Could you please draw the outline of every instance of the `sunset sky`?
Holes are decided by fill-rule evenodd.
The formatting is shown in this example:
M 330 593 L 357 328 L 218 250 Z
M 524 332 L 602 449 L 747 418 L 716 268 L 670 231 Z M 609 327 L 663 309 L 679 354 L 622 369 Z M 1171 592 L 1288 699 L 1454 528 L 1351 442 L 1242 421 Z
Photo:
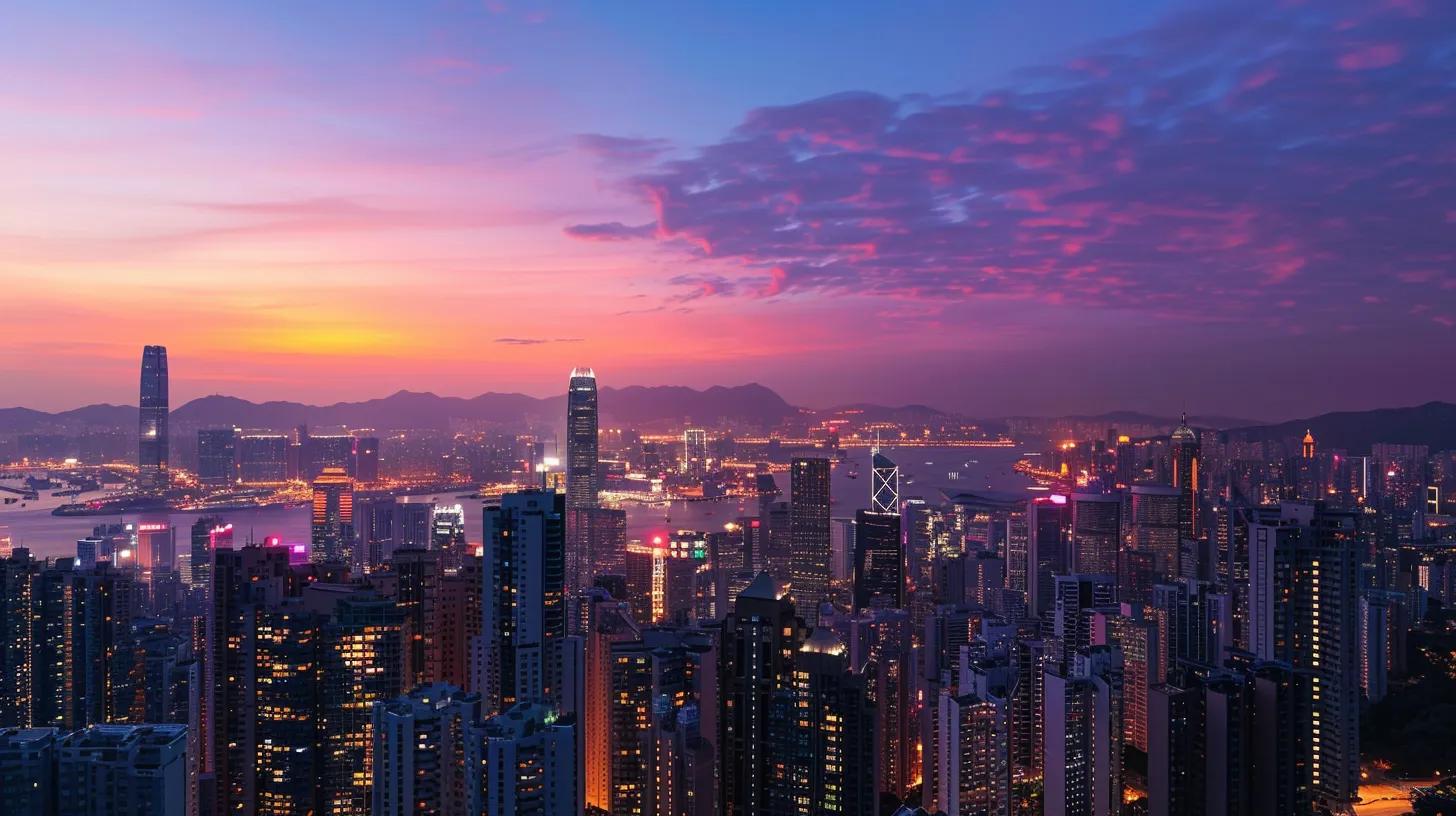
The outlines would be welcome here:
M 1089 412 L 1120 408 L 1280 419 L 1321 411 L 1456 399 L 1456 3 L 1419 1 L 1273 2 L 619 3 L 391 2 L 8 3 L 0 17 L 0 404 L 60 409 L 96 402 L 134 403 L 141 345 L 169 347 L 174 405 L 205 393 L 322 402 L 382 396 L 402 388 L 468 396 L 488 390 L 561 393 L 573 365 L 593 365 L 604 385 L 765 383 L 798 404 L 921 402 L 974 414 Z

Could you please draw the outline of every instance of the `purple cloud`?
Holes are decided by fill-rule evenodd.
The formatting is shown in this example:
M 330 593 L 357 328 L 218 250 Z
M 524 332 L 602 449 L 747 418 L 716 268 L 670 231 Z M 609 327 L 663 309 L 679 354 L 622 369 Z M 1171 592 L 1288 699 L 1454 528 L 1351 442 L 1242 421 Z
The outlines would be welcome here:
M 657 211 L 656 226 L 582 225 L 566 230 L 577 237 L 647 237 L 686 246 L 719 277 L 693 273 L 676 278 L 686 297 L 771 296 L 807 291 L 948 299 L 1009 298 L 1140 310 L 1185 320 L 1238 320 L 1267 315 L 1273 303 L 1292 302 L 1300 319 L 1348 318 L 1420 298 L 1451 306 L 1456 298 L 1456 249 L 1450 227 L 1456 194 L 1456 5 L 1407 3 L 1362 3 L 1228 4 L 1171 18 L 1153 29 L 1109 42 L 1062 65 L 1027 70 L 1010 87 L 974 96 L 889 98 L 871 93 L 849 93 L 751 112 L 727 137 L 684 158 L 664 158 L 623 180 Z
M 627 225 L 620 222 L 608 222 L 604 223 L 570 225 L 563 230 L 569 236 L 582 240 L 611 242 L 653 237 L 656 227 L 655 222 L 638 225 Z
M 640 164 L 653 161 L 661 157 L 672 149 L 671 143 L 665 139 L 622 137 L 591 133 L 578 135 L 575 140 L 581 149 L 603 161 L 612 164 Z

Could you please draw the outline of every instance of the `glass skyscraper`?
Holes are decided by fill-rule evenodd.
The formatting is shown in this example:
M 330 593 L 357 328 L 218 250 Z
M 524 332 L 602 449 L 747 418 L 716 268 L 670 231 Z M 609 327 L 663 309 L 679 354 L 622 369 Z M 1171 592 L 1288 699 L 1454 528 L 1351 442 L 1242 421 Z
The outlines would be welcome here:
M 164 346 L 144 346 L 141 365 L 139 407 L 138 487 L 143 490 L 154 491 L 165 489 L 168 481 L 168 427 L 169 395 L 166 350 Z
M 589 508 L 597 506 L 598 492 L 598 416 L 596 379 L 592 368 L 578 367 L 571 372 L 568 396 L 567 441 L 567 508 Z

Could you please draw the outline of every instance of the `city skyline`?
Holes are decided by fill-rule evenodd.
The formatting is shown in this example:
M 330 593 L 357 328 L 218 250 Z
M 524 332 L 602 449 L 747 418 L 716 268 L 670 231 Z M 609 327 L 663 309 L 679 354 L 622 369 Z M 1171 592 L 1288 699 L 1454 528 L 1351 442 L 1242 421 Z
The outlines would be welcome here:
M 1449 178 L 1452 9 L 1436 3 L 1223 4 L 1125 1 L 1090 10 L 1051 2 L 996 6 L 665 12 L 649 3 L 623 9 L 504 3 L 432 6 L 411 14 L 380 4 L 338 14 L 149 3 L 125 17 L 102 9 L 69 16 L 62 5 L 17 10 L 0 36 L 0 120 L 7 123 L 0 267 L 10 301 L 0 354 L 1 403 L 51 410 L 126 399 L 135 347 L 157 341 L 171 347 L 174 405 L 209 393 L 321 403 L 412 391 L 559 393 L 560 373 L 588 359 L 610 384 L 766 384 L 794 404 L 923 403 L 972 415 L 1091 413 L 1130 408 L 1172 416 L 1181 410 L 1270 419 L 1456 398 L 1448 356 L 1425 353 L 1456 338 L 1456 290 L 1448 235 L 1456 200 Z M 1407 377 L 1393 361 L 1419 359 L 1424 377 Z M 853 374 L 879 371 L 874 393 Z

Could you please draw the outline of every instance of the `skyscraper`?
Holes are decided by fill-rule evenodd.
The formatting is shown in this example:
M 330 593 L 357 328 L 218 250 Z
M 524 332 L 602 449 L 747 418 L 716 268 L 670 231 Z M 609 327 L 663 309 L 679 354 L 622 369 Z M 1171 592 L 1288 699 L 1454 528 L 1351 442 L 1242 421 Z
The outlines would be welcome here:
M 1071 572 L 1113 576 L 1117 574 L 1118 554 L 1121 549 L 1121 496 L 1114 494 L 1073 494 L 1071 498 L 1072 511 Z
M 904 557 L 901 534 L 901 518 L 898 512 L 889 513 L 869 510 L 858 510 L 855 524 L 855 562 L 853 601 L 856 612 L 877 603 L 894 608 L 902 608 L 905 603 Z
M 768 573 L 760 573 L 750 586 L 738 595 L 735 608 L 724 624 L 719 660 L 720 710 L 718 743 L 721 757 L 721 813 L 725 816 L 753 816 L 768 812 L 780 769 L 771 743 L 774 732 L 774 703 L 791 687 L 792 657 L 803 641 L 805 631 L 785 588 Z
M 58 785 L 57 804 L 59 814 L 145 813 L 157 816 L 184 816 L 189 812 L 187 790 L 187 727 L 183 725 L 98 725 L 67 735 L 57 744 L 57 778 L 65 783 Z
M 221 488 L 234 484 L 237 480 L 237 452 L 236 447 L 237 429 L 230 427 L 221 428 L 201 429 L 197 432 L 198 450 L 198 460 L 197 479 L 203 486 L 214 488 Z
M 484 802 L 468 812 L 485 816 L 576 816 L 580 810 L 575 730 L 577 725 L 571 715 L 560 716 L 549 706 L 539 703 L 521 702 L 484 722 L 470 742 L 487 781 Z
M 142 355 L 140 380 L 138 470 L 138 485 L 141 490 L 151 492 L 163 491 L 168 485 L 168 459 L 169 455 L 168 432 L 169 394 L 166 350 L 164 346 L 145 346 Z
M 1180 537 L 1184 539 L 1196 539 L 1201 531 L 1199 496 L 1201 446 L 1198 435 L 1188 426 L 1186 413 L 1182 416 L 1179 427 L 1172 433 L 1170 441 L 1172 464 L 1173 486 L 1180 491 L 1179 523 Z
M 892 513 L 898 515 L 900 511 L 899 492 L 899 468 L 897 464 L 884 455 L 876 447 L 872 449 L 871 490 L 871 510 L 880 513 Z
M 1250 649 L 1262 660 L 1280 661 L 1308 673 L 1309 720 L 1299 725 L 1306 732 L 1309 755 L 1301 758 L 1309 772 L 1308 784 L 1318 798 L 1335 806 L 1355 801 L 1359 776 L 1360 633 L 1359 618 L 1359 573 L 1363 548 L 1354 513 L 1328 510 L 1323 504 L 1285 502 L 1279 520 L 1249 523 Z
M 594 371 L 586 367 L 578 367 L 571 372 L 567 405 L 567 508 L 591 508 L 598 506 L 598 431 L 599 427 L 597 383 Z
M 596 379 L 592 368 L 578 367 L 571 372 L 567 404 L 567 436 L 566 519 L 565 583 L 569 590 L 578 590 L 590 584 L 594 563 L 592 550 L 593 526 L 591 513 L 598 507 L 599 475 L 599 422 Z
M 553 491 L 533 490 L 503 495 L 500 506 L 484 509 L 483 605 L 482 644 L 473 672 L 475 689 L 481 692 L 486 712 L 500 712 L 522 702 L 557 701 L 561 676 L 561 641 L 566 635 L 564 572 L 564 531 L 565 497 Z
M 445 684 L 431 684 L 390 701 L 377 703 L 373 707 L 374 768 L 371 813 L 377 816 L 406 816 L 426 812 L 438 816 L 467 816 L 482 787 L 482 766 L 466 761 L 471 728 L 480 719 L 480 696 Z
M 796 607 L 808 626 L 817 625 L 820 604 L 828 598 L 830 574 L 830 465 L 826 458 L 794 458 L 791 465 L 791 488 L 790 531 L 792 591 Z
M 342 467 L 330 467 L 324 469 L 313 482 L 310 561 L 353 564 L 354 543 L 353 482 Z
M 1152 555 L 1156 574 L 1165 582 L 1181 575 L 1179 559 L 1184 495 L 1180 488 L 1157 485 L 1134 485 L 1131 489 L 1131 517 L 1132 543 L 1134 550 Z
M 683 431 L 683 449 L 682 472 L 690 476 L 701 476 L 706 473 L 709 461 L 708 440 L 707 430 L 699 428 L 688 428 Z

